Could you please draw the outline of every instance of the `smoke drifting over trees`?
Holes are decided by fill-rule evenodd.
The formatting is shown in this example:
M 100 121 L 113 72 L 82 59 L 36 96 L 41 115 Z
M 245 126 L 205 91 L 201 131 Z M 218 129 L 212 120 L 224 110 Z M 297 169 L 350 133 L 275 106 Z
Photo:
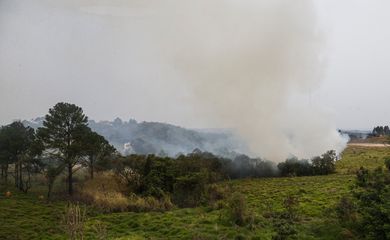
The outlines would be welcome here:
M 2 26 L 7 36 L 0 45 L 0 49 L 18 49 L 18 54 L 12 62 L 24 61 L 19 65 L 20 71 L 7 67 L 8 57 L 4 62 L 3 78 L 10 82 L 27 77 L 32 80 L 25 84 L 33 86 L 43 86 L 56 90 L 40 102 L 51 102 L 69 99 L 86 107 L 93 112 L 102 112 L 116 116 L 113 105 L 120 106 L 137 115 L 147 112 L 151 116 L 162 119 L 168 119 L 166 109 L 184 99 L 188 107 L 182 110 L 183 115 L 196 112 L 198 119 L 187 118 L 187 122 L 205 122 L 211 127 L 221 127 L 235 129 L 248 144 L 253 154 L 280 162 L 292 154 L 300 158 L 309 158 L 331 149 L 342 151 L 346 141 L 339 135 L 328 113 L 319 106 L 310 103 L 310 93 L 318 88 L 321 82 L 325 61 L 321 51 L 325 46 L 312 2 L 307 0 L 289 1 L 277 0 L 249 1 L 223 0 L 209 1 L 205 0 L 191 1 L 176 0 L 158 1 L 143 0 L 121 1 L 92 1 L 88 0 L 74 1 L 34 1 L 15 3 L 6 0 L 2 5 L 8 12 L 16 11 L 24 16 L 3 15 L 10 24 Z M 91 89 L 102 95 L 106 94 L 112 97 L 99 99 L 82 97 Z M 29 39 L 30 45 L 15 46 L 12 36 Z M 67 99 L 56 99 L 58 88 L 61 93 Z M 34 27 L 34 31 L 17 32 L 20 29 Z M 41 66 L 33 64 L 38 56 Z M 128 101 L 127 95 L 133 95 L 133 101 Z M 43 112 L 46 107 L 40 104 Z M 115 94 L 110 93 L 115 88 Z
M 315 90 L 321 82 L 324 65 L 324 57 L 321 51 L 325 46 L 311 1 L 223 1 L 197 1 L 190 3 L 186 1 L 169 1 L 159 6 L 152 2 L 148 2 L 142 6 L 159 12 L 151 19 L 151 30 L 156 33 L 157 48 L 161 50 L 161 56 L 164 62 L 173 63 L 181 78 L 185 80 L 195 96 L 193 101 L 199 108 L 199 112 L 219 125 L 234 128 L 248 142 L 253 153 L 269 159 L 281 160 L 291 155 L 302 157 L 310 157 L 333 148 L 340 152 L 347 142 L 340 136 L 327 113 L 320 107 L 308 104 L 310 92 Z

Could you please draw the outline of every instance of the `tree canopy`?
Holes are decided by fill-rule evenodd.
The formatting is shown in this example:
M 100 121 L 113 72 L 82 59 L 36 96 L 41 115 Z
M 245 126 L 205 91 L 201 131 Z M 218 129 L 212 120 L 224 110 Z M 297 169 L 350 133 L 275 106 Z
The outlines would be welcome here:
M 86 155 L 84 148 L 84 134 L 89 131 L 88 123 L 88 119 L 81 108 L 73 104 L 65 103 L 62 102 L 57 104 L 49 110 L 49 114 L 47 114 L 43 123 L 43 127 L 38 129 L 38 135 L 43 144 L 47 154 L 61 161 L 66 165 L 68 172 L 68 192 L 71 196 L 73 193 L 73 167 L 78 164 L 82 157 Z

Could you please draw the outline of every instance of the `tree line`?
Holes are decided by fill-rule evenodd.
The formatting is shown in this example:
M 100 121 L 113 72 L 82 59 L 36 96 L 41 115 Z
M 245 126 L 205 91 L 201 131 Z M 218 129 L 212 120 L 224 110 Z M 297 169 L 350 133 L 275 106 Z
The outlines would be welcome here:
M 390 130 L 389 126 L 377 126 L 373 128 L 372 135 L 374 136 L 390 136 Z
M 48 196 L 50 196 L 53 184 L 57 176 L 66 171 L 68 180 L 67 183 L 68 194 L 72 195 L 74 191 L 73 186 L 73 173 L 83 167 L 88 168 L 92 179 L 96 162 L 101 161 L 102 159 L 111 157 L 116 152 L 114 147 L 108 143 L 106 139 L 90 129 L 87 124 L 88 120 L 81 108 L 73 104 L 65 103 L 58 103 L 53 107 L 45 117 L 42 127 L 36 130 L 25 126 L 19 121 L 14 122 L 0 129 L 0 155 L 1 177 L 4 182 L 8 183 L 9 167 L 13 166 L 12 173 L 14 180 L 15 186 L 26 193 L 31 187 L 31 174 L 42 173 L 47 180 L 49 189 Z
M 0 128 L 0 155 L 1 177 L 2 182 L 9 183 L 9 175 L 14 178 L 15 187 L 26 193 L 31 187 L 31 175 L 40 174 L 45 177 L 48 189 L 46 197 L 50 198 L 55 181 L 60 175 L 66 176 L 67 192 L 71 197 L 74 192 L 74 174 L 81 169 L 88 173 L 88 179 L 94 179 L 95 173 L 107 171 L 115 173 L 126 186 L 125 193 L 132 193 L 142 196 L 150 196 L 160 199 L 167 195 L 172 196 L 176 204 L 183 206 L 193 206 L 199 203 L 207 194 L 207 185 L 223 180 L 230 179 L 287 176 L 321 175 L 333 173 L 335 169 L 336 153 L 331 151 L 310 160 L 289 159 L 277 165 L 273 162 L 256 158 L 251 158 L 245 155 L 239 155 L 232 159 L 223 158 L 213 154 L 196 150 L 192 153 L 174 158 L 151 155 L 137 155 L 121 156 L 105 138 L 92 130 L 88 125 L 88 119 L 81 108 L 73 104 L 65 103 L 57 103 L 46 115 L 42 126 L 36 130 L 25 126 L 19 120 Z

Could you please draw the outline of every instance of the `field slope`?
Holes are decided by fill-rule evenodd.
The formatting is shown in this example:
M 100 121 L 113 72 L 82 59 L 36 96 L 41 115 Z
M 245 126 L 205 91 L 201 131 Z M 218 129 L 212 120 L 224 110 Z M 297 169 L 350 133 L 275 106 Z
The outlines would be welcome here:
M 298 212 L 300 217 L 296 227 L 298 231 L 297 239 L 345 239 L 347 232 L 338 225 L 334 212 L 334 206 L 342 196 L 350 194 L 350 187 L 354 179 L 354 173 L 361 165 L 371 169 L 384 164 L 383 158 L 390 155 L 390 148 L 374 148 L 351 146 L 344 151 L 342 159 L 337 163 L 337 173 L 326 176 L 283 178 L 251 179 L 232 181 L 221 183 L 229 185 L 236 191 L 245 194 L 249 210 L 255 217 L 256 221 L 251 226 L 241 227 L 233 225 L 228 219 L 226 210 L 222 208 L 217 210 L 205 207 L 190 209 L 180 209 L 162 213 L 124 213 L 102 214 L 90 210 L 86 228 L 86 239 L 96 239 L 100 236 L 104 239 L 271 239 L 275 232 L 267 213 L 280 211 L 284 198 L 291 195 L 297 196 L 299 200 Z M 67 239 L 60 225 L 62 213 L 66 204 L 60 201 L 49 204 L 38 198 L 41 193 L 37 190 L 27 194 L 16 193 L 10 198 L 5 198 L 3 193 L 0 197 L 0 239 Z

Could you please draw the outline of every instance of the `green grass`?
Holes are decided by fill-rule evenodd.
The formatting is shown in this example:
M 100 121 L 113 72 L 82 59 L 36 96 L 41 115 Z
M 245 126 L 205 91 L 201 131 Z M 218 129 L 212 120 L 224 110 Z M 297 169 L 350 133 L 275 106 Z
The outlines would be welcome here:
M 382 166 L 384 157 L 390 156 L 390 149 L 379 148 L 350 147 L 344 152 L 342 160 L 337 163 L 337 174 L 322 176 L 286 178 L 252 179 L 232 181 L 221 183 L 231 185 L 234 190 L 242 193 L 246 196 L 249 210 L 256 217 L 255 228 L 234 226 L 228 220 L 226 210 L 214 210 L 206 207 L 191 209 L 180 209 L 162 213 L 126 213 L 98 214 L 90 209 L 86 230 L 86 239 L 95 239 L 99 231 L 107 232 L 106 239 L 220 239 L 271 239 L 274 233 L 270 219 L 265 218 L 267 212 L 281 210 L 283 199 L 289 195 L 298 196 L 300 202 L 298 211 L 301 219 L 297 225 L 298 233 L 298 239 L 343 239 L 342 230 L 334 216 L 333 209 L 341 196 L 350 194 L 350 186 L 354 178 L 353 171 L 362 166 L 373 169 L 378 166 Z M 0 239 L 67 239 L 60 225 L 61 214 L 66 203 L 60 201 L 50 204 L 38 199 L 39 193 L 34 192 L 29 194 L 15 193 L 10 199 L 0 195 Z
M 59 239 L 64 239 L 63 231 L 58 224 L 60 221 L 61 213 L 64 208 L 64 203 L 59 202 L 52 204 L 43 203 L 37 196 L 30 194 L 26 194 L 14 192 L 12 198 L 5 198 L 2 194 L 0 197 L 0 239 Z
M 386 157 L 390 157 L 390 147 L 365 147 L 355 146 L 353 147 L 349 147 L 343 152 L 342 156 L 342 160 L 337 163 L 337 169 L 338 173 L 353 174 L 362 166 L 369 169 L 373 169 L 379 166 L 384 166 L 384 160 Z

